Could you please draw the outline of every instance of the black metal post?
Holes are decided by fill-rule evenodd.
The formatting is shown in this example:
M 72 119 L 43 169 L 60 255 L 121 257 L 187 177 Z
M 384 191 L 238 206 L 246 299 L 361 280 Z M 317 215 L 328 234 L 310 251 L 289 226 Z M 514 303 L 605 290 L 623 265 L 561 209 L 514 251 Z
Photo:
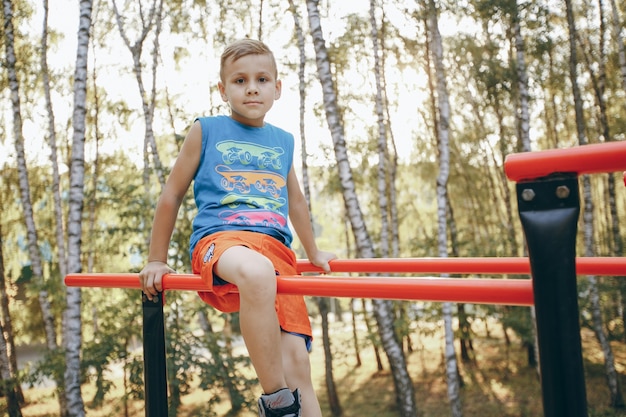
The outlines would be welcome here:
M 560 174 L 517 184 L 517 192 L 519 212 L 528 247 L 532 277 L 536 316 L 544 416 L 549 417 L 588 417 L 581 343 L 576 276 L 576 237 L 580 206 L 577 175 L 573 174 Z
M 145 417 L 168 417 L 168 411 L 167 380 L 166 367 L 165 344 L 165 335 L 163 305 L 163 293 L 160 293 L 150 301 L 142 292 L 143 316 L 143 343 L 144 365 L 145 407 Z

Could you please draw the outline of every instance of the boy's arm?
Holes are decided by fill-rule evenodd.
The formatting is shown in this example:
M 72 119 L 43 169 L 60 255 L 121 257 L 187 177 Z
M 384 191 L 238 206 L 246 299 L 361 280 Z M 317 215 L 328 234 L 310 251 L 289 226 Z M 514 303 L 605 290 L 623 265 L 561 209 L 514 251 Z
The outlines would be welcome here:
M 199 122 L 194 122 L 187 135 L 158 201 L 153 221 L 147 265 L 143 268 L 139 275 L 143 292 L 151 299 L 155 295 L 162 290 L 162 276 L 168 273 L 174 272 L 167 264 L 167 254 L 171 237 L 175 224 L 179 208 L 199 165 L 202 143 L 202 134 Z
M 307 202 L 302 192 L 296 175 L 293 166 L 288 175 L 287 184 L 289 203 L 289 215 L 291 222 L 306 253 L 309 260 L 315 265 L 322 268 L 326 274 L 330 272 L 329 261 L 337 258 L 334 253 L 319 250 L 315 241 L 315 237 L 312 228 Z

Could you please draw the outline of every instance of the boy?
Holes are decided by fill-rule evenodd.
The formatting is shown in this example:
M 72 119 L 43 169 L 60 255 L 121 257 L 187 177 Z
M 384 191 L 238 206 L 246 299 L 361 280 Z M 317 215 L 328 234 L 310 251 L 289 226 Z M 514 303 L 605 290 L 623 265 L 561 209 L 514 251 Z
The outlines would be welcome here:
M 140 273 L 142 289 L 150 299 L 161 290 L 162 275 L 174 272 L 166 263 L 169 243 L 181 202 L 192 180 L 198 213 L 194 220 L 190 246 L 193 272 L 200 274 L 213 291 L 198 293 L 205 302 L 225 312 L 239 311 L 242 335 L 264 393 L 258 401 L 260 416 L 273 417 L 287 416 L 321 417 L 320 407 L 312 385 L 308 352 L 313 337 L 303 296 L 277 294 L 276 275 L 296 275 L 295 255 L 290 248 L 292 237 L 287 220 L 288 216 L 310 261 L 330 273 L 329 261 L 335 258 L 334 254 L 319 250 L 315 242 L 307 206 L 292 165 L 294 140 L 291 134 L 264 122 L 264 117 L 282 91 L 273 52 L 260 41 L 246 39 L 235 42 L 226 48 L 221 57 L 219 89 L 222 99 L 229 104 L 232 115 L 197 118 L 190 129 L 158 202 L 153 223 L 148 263 Z M 228 293 L 236 285 L 239 294 Z

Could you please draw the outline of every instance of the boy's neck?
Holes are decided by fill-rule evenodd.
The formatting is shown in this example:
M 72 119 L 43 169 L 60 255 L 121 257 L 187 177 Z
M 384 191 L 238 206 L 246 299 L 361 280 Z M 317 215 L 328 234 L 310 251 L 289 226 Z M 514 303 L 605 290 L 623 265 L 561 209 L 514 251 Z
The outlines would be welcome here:
M 242 125 L 249 127 L 260 128 L 265 126 L 265 124 L 264 119 L 257 120 L 251 121 L 245 121 L 238 118 L 231 114 L 230 117 L 232 120 Z

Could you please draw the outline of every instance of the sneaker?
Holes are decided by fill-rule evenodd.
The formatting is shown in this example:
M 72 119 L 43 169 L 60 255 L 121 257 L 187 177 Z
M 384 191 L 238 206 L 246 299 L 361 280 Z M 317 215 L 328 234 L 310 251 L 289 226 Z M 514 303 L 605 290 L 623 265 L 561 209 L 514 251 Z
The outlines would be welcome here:
M 300 393 L 298 389 L 292 392 L 289 391 L 287 387 L 272 394 L 261 396 L 258 402 L 259 412 L 259 417 L 301 417 Z M 289 404 L 289 403 L 290 399 L 294 401 Z

